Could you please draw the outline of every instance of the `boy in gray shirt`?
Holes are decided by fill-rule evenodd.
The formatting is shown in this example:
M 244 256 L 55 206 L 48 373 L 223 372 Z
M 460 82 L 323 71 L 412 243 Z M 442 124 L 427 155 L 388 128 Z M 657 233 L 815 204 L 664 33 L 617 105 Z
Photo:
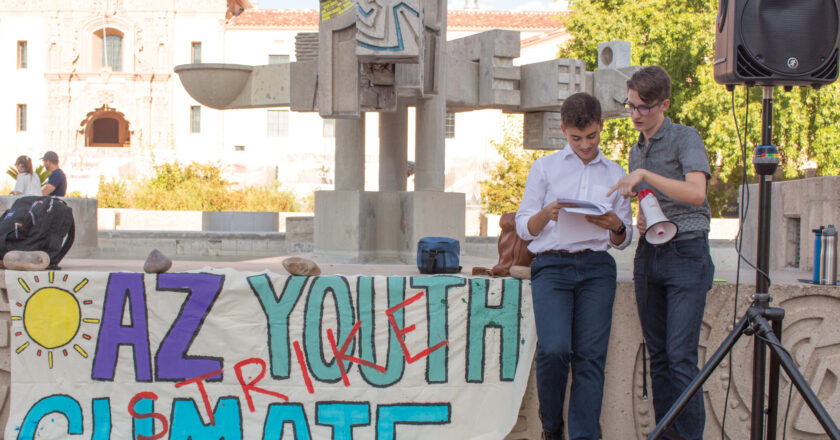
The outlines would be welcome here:
M 645 189 L 652 189 L 666 217 L 677 225 L 678 232 L 674 239 L 661 245 L 649 244 L 644 238 L 646 219 L 640 211 L 637 222 L 640 237 L 634 260 L 634 279 L 638 311 L 647 347 L 649 351 L 655 415 L 658 423 L 699 371 L 697 349 L 707 293 L 712 285 L 714 269 L 709 250 L 708 238 L 710 211 L 706 197 L 707 185 L 710 173 L 705 147 L 696 129 L 671 122 L 664 114 L 670 104 L 671 78 L 660 66 L 646 66 L 635 73 L 627 82 L 628 91 L 625 103 L 636 130 L 640 132 L 638 141 L 631 149 L 629 160 L 629 174 L 610 189 L 610 193 L 617 190 L 625 197 L 630 197 Z M 676 434 L 688 440 L 702 440 L 705 418 L 703 392 L 695 394 L 671 427 Z

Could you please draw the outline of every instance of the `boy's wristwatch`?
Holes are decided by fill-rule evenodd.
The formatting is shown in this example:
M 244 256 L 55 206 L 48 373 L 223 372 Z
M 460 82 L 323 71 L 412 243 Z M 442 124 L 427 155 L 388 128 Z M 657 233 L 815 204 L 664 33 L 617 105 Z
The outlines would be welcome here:
M 621 235 L 626 232 L 626 225 L 622 222 L 620 226 L 617 230 L 614 230 L 610 231 L 617 235 Z

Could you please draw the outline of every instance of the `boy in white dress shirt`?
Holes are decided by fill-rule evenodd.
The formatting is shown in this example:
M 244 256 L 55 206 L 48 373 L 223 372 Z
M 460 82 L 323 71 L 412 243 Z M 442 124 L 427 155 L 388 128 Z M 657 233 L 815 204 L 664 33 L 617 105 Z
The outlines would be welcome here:
M 624 249 L 632 241 L 630 201 L 616 192 L 607 197 L 607 191 L 626 174 L 622 167 L 602 155 L 599 149 L 600 135 L 603 125 L 600 105 L 597 99 L 585 93 L 578 93 L 568 97 L 561 108 L 562 131 L 569 141 L 567 147 L 535 161 L 530 169 L 522 201 L 516 216 L 517 233 L 525 240 L 532 240 L 529 250 L 537 255 L 531 266 L 531 285 L 538 340 L 536 359 L 537 387 L 545 439 L 563 439 L 563 408 L 569 368 L 573 371 L 568 418 L 569 439 L 598 439 L 606 355 L 610 331 L 617 272 L 614 258 L 606 251 L 610 247 Z M 572 199 L 596 202 L 609 207 L 607 212 L 597 216 L 571 213 L 563 209 L 576 206 L 557 199 Z

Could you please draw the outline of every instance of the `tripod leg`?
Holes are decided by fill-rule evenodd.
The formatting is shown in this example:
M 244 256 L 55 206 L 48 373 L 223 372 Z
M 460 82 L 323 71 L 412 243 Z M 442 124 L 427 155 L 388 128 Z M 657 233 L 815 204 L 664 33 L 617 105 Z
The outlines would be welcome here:
M 671 425 L 693 396 L 698 392 L 714 370 L 732 348 L 743 333 L 745 329 L 749 327 L 749 322 L 747 316 L 743 316 L 732 331 L 726 338 L 716 352 L 712 355 L 698 374 L 686 388 L 677 400 L 671 407 L 664 417 L 658 422 L 656 427 L 647 438 L 647 440 L 656 440 L 661 438 L 666 432 L 667 428 Z
M 754 338 L 754 347 L 752 387 L 751 420 L 751 440 L 763 440 L 764 426 L 764 408 L 765 386 L 766 364 L 766 353 L 765 344 L 760 338 Z
M 779 389 L 779 380 L 780 364 L 779 359 L 775 352 L 771 351 L 769 368 L 768 381 L 769 390 L 768 399 L 768 406 L 766 440 L 775 440 L 776 438 L 778 411 Z M 779 341 L 781 340 L 782 332 L 782 319 L 772 319 L 772 326 L 773 331 Z
M 780 364 L 794 384 L 826 432 L 832 440 L 840 440 L 840 431 L 831 418 L 813 391 L 797 368 L 794 362 L 787 352 L 780 348 L 781 344 L 772 331 L 768 322 L 762 316 L 758 316 L 753 319 L 759 326 L 759 334 L 769 341 L 768 346 L 779 359 Z

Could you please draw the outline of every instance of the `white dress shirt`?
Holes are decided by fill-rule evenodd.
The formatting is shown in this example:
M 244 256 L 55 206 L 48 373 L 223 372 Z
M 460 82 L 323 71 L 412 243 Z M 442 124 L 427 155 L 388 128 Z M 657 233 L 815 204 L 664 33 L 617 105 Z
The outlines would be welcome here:
M 615 183 L 627 174 L 622 167 L 604 156 L 600 151 L 596 157 L 585 165 L 568 144 L 564 149 L 536 160 L 530 168 L 523 197 L 516 215 L 516 227 L 518 235 L 525 240 L 533 240 L 527 248 L 534 253 L 556 250 L 564 250 L 572 252 L 588 249 L 602 251 L 612 247 L 623 249 L 630 244 L 632 237 L 632 218 L 629 198 L 622 197 L 619 191 L 615 191 L 607 198 L 606 194 Z M 611 243 L 609 230 L 599 228 L 585 220 L 584 215 L 568 213 L 561 208 L 557 221 L 550 220 L 543 229 L 535 236 L 528 231 L 528 221 L 544 207 L 561 198 L 592 201 L 604 204 L 617 214 L 626 227 L 626 233 L 623 242 L 617 245 Z

